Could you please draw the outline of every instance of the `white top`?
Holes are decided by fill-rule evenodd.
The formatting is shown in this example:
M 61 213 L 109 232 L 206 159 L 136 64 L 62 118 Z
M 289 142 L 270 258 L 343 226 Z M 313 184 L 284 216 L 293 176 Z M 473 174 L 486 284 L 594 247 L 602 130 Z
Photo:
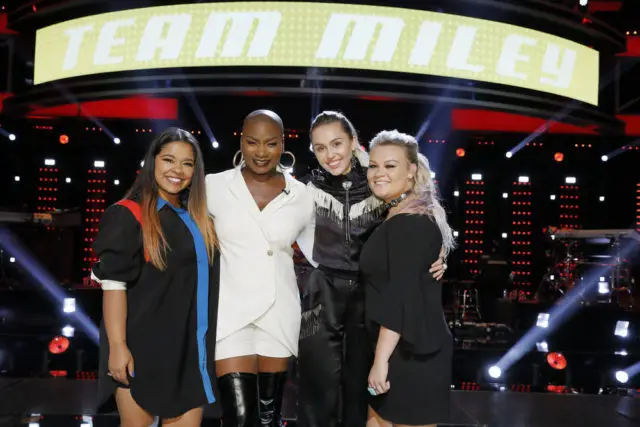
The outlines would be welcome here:
M 314 238 L 315 217 L 313 200 L 306 186 L 285 173 L 286 189 L 260 211 L 248 188 L 239 167 L 216 174 L 206 175 L 206 188 L 208 211 L 214 218 L 221 254 L 220 291 L 217 331 L 217 341 L 222 339 L 252 323 L 267 331 L 297 356 L 301 314 L 300 297 L 294 270 L 292 245 L 296 240 L 305 257 L 311 261 Z

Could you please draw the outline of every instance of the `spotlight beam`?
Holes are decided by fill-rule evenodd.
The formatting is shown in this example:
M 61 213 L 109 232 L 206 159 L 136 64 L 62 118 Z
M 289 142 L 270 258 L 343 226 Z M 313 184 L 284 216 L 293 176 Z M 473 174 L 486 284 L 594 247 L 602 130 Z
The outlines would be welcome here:
M 570 101 L 561 110 L 557 112 L 538 128 L 519 143 L 509 150 L 508 151 L 514 155 L 529 143 L 537 139 L 540 135 L 546 133 L 552 121 L 553 122 L 561 122 L 565 117 L 570 116 L 573 111 L 579 104 L 577 101 Z M 614 69 L 601 79 L 600 91 L 604 90 L 611 83 L 616 79 L 616 73 Z M 620 73 L 617 77 L 618 78 L 633 68 L 633 65 L 628 65 Z
M 525 335 L 512 347 L 507 352 L 496 364 L 504 373 L 507 370 L 534 348 L 536 343 L 543 341 L 581 309 L 580 302 L 586 294 L 597 288 L 600 277 L 605 276 L 614 268 L 609 266 L 592 269 L 586 274 L 584 282 L 569 291 L 564 298 L 559 301 L 549 312 L 549 324 L 547 328 L 535 326 L 525 333 Z M 621 248 L 619 256 L 623 258 L 627 257 L 637 246 L 637 241 L 632 241 Z
M 30 277 L 34 284 L 38 285 L 58 306 L 63 307 L 65 299 L 67 296 L 56 280 L 30 253 L 6 227 L 0 227 L 0 246 L 6 251 L 16 258 L 16 261 Z M 99 342 L 99 330 L 89 317 L 77 308 L 75 312 L 70 316 L 75 316 L 80 326 L 91 340 L 97 345 Z
M 625 151 L 623 147 L 619 147 L 606 154 L 604 154 L 601 158 L 602 161 L 608 161 L 617 156 L 625 153 Z M 636 139 L 638 140 L 635 140 L 629 144 L 625 144 L 625 146 L 634 147 L 640 145 L 640 139 Z

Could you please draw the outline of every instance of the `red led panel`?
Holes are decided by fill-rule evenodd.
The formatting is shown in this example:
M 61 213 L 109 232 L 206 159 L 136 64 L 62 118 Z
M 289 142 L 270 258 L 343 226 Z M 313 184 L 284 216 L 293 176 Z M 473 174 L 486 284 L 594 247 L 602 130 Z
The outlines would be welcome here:
M 464 252 L 463 259 L 464 268 L 472 275 L 476 275 L 480 273 L 480 259 L 484 251 L 485 235 L 485 184 L 483 180 L 469 180 L 465 182 L 463 198 L 464 202 L 464 218 L 462 242 L 462 248 Z
M 87 189 L 85 202 L 84 223 L 84 238 L 83 261 L 83 275 L 86 276 L 90 273 L 92 265 L 97 261 L 92 247 L 96 237 L 98 230 L 100 219 L 106 207 L 106 203 L 105 199 L 107 186 L 107 171 L 102 168 L 92 168 L 87 171 Z M 87 284 L 94 283 L 87 280 Z
M 533 293 L 532 286 L 532 234 L 533 230 L 532 221 L 532 190 L 530 182 L 521 182 L 518 180 L 513 182 L 512 186 L 511 203 L 511 230 L 510 235 L 511 257 L 511 270 L 514 277 L 513 281 L 518 293 L 518 299 L 529 299 Z

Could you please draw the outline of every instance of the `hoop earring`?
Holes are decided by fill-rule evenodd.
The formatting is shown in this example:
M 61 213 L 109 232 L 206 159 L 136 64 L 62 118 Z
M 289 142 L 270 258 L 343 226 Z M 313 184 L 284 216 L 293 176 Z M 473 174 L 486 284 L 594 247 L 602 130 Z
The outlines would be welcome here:
M 292 160 L 292 164 L 290 166 L 286 166 L 281 163 L 279 163 L 280 168 L 285 169 L 293 169 L 295 165 L 296 161 L 296 159 L 293 153 L 289 151 L 286 151 L 282 153 L 291 156 Z
M 234 168 L 236 168 L 244 163 L 244 159 L 241 150 L 238 150 L 235 154 L 232 161 Z M 238 163 L 238 155 L 240 155 L 240 160 Z

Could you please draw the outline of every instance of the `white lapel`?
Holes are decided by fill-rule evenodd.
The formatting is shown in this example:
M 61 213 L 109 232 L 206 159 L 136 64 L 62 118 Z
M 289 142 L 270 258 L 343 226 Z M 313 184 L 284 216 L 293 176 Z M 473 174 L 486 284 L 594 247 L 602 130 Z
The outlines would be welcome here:
M 261 211 L 260 210 L 249 190 L 243 177 L 240 168 L 236 168 L 232 173 L 230 177 L 229 189 L 233 195 L 240 203 L 241 209 L 248 213 L 255 222 L 266 241 L 270 244 L 271 240 L 269 235 L 269 231 L 264 222 L 268 216 L 272 215 L 285 205 L 292 202 L 297 196 L 293 187 L 294 178 L 285 173 L 285 190 L 275 198 Z
M 288 204 L 293 202 L 297 196 L 293 184 L 295 180 L 290 174 L 284 172 L 285 182 L 285 187 L 284 191 L 275 198 L 263 209 L 262 213 L 266 215 L 272 215 L 278 211 L 281 208 Z
M 241 204 L 241 208 L 251 215 L 254 219 L 258 220 L 260 215 L 260 211 L 243 178 L 240 167 L 234 169 L 230 177 L 230 183 L 229 188 L 231 192 Z

